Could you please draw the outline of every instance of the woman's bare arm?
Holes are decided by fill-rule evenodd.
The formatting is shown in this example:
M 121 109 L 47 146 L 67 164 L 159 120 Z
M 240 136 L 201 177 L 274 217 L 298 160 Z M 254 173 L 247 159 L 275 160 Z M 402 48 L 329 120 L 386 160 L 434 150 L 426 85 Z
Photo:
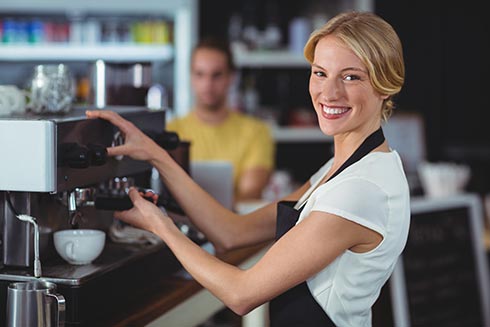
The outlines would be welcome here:
M 127 155 L 134 159 L 147 161 L 158 169 L 164 183 L 195 226 L 206 235 L 207 239 L 215 246 L 218 251 L 230 249 L 258 243 L 273 239 L 275 234 L 276 210 L 275 202 L 247 215 L 241 216 L 225 208 L 195 183 L 190 177 L 171 157 L 165 150 L 160 147 L 130 122 L 126 120 L 116 113 L 108 110 L 87 111 L 87 118 L 99 118 L 107 120 L 120 129 L 125 138 L 125 144 L 107 149 L 110 156 Z M 307 188 L 310 183 L 306 183 L 302 187 L 288 197 L 288 199 L 298 199 Z
M 202 232 L 206 235 L 207 239 L 213 243 L 218 250 L 227 250 L 239 247 L 261 243 L 273 239 L 275 235 L 276 225 L 276 203 L 272 203 L 246 215 L 238 215 L 225 208 L 201 188 L 187 175 L 183 169 L 167 156 L 161 156 L 151 162 L 159 171 L 165 184 L 191 221 Z M 308 182 L 286 198 L 296 200 L 304 193 L 309 186 Z
M 344 251 L 363 245 L 362 252 L 370 250 L 379 244 L 380 240 L 379 235 L 365 227 L 340 217 L 328 213 L 315 211 L 294 227 L 272 246 L 256 265 L 247 270 L 243 270 L 223 262 L 208 253 L 198 246 L 179 231 L 176 226 L 153 205 L 139 196 L 134 189 L 130 195 L 136 207 L 129 211 L 118 212 L 116 217 L 141 227 L 147 228 L 162 238 L 190 274 L 202 285 L 209 290 L 235 312 L 242 315 L 311 277 L 329 264 Z

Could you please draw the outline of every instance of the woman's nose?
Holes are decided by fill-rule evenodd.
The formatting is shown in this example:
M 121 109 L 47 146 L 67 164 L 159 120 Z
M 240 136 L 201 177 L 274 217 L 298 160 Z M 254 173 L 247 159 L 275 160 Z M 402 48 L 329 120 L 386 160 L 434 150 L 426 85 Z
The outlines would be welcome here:
M 339 98 L 343 95 L 344 91 L 343 85 L 341 81 L 340 80 L 336 78 L 331 78 L 333 79 L 326 79 L 324 85 L 323 84 L 322 94 L 325 99 L 331 101 Z

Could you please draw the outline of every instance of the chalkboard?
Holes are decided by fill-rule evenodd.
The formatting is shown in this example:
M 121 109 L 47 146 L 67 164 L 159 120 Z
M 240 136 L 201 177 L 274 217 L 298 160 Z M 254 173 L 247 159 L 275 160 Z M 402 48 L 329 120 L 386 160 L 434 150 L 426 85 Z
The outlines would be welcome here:
M 411 199 L 411 223 L 407 244 L 390 279 L 390 284 L 394 322 L 396 327 L 435 327 L 439 326 L 450 327 L 481 327 L 490 326 L 490 297 L 488 263 L 483 241 L 483 214 L 480 199 L 476 194 L 466 194 L 449 197 L 432 199 L 428 198 Z

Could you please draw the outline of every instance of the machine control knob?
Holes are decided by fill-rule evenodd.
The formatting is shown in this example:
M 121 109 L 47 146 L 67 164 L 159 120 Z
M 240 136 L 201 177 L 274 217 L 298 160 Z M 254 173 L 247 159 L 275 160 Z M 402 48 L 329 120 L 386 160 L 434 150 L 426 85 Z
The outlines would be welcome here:
M 155 141 L 158 145 L 167 150 L 173 150 L 177 148 L 180 144 L 180 140 L 178 134 L 174 132 L 166 131 L 164 131 L 160 133 L 156 133 L 146 132 L 147 135 Z
M 88 148 L 90 151 L 90 161 L 91 165 L 95 166 L 99 166 L 104 165 L 107 161 L 108 153 L 107 155 L 107 150 L 105 146 L 98 144 L 90 143 L 88 144 Z
M 75 168 L 80 169 L 89 167 L 90 163 L 90 150 L 86 147 L 76 143 L 62 143 L 59 148 L 60 164 L 63 166 L 67 166 L 71 168 Z

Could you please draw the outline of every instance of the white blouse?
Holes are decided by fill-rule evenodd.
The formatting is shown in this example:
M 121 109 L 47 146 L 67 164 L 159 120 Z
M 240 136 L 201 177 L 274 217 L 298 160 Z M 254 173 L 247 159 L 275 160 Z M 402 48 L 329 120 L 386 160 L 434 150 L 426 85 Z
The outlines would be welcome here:
M 372 152 L 347 168 L 334 178 L 316 188 L 316 184 L 326 175 L 332 164 L 331 159 L 310 178 L 312 195 L 306 192 L 304 198 L 308 198 L 303 210 L 298 220 L 298 224 L 313 211 L 327 212 L 355 222 L 379 233 L 384 238 L 375 249 L 365 253 L 357 253 L 347 250 L 316 275 L 307 280 L 307 284 L 313 296 L 337 326 L 371 326 L 371 308 L 378 297 L 381 289 L 393 271 L 395 264 L 407 241 L 410 218 L 410 209 L 409 188 L 400 158 L 396 151 L 386 152 Z

